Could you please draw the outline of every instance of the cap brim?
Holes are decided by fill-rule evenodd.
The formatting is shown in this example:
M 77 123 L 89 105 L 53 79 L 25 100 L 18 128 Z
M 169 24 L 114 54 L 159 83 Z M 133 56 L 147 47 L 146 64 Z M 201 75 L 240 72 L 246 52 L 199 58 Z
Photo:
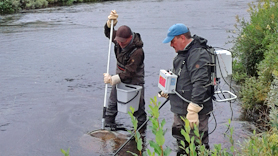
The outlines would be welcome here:
M 163 41 L 163 43 L 168 43 L 172 41 L 174 37 L 174 36 L 169 37 L 171 36 L 167 36 Z
M 115 39 L 115 40 L 120 42 L 124 42 L 128 39 L 126 38 L 124 38 L 116 36 Z

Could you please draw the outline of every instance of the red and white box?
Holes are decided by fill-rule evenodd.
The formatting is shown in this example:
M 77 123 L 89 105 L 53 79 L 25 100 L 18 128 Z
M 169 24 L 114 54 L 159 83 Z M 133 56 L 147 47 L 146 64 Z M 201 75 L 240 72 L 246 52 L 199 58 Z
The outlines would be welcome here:
M 173 73 L 163 69 L 161 69 L 160 72 L 158 84 L 158 87 L 165 93 L 170 94 L 174 94 L 175 92 L 176 85 L 177 79 L 177 75 L 176 75 Z

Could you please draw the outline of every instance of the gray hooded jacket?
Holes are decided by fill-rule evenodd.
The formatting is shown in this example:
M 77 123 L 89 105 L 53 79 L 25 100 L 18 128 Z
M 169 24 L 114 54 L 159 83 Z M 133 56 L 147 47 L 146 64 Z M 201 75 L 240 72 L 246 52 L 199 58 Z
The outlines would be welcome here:
M 194 35 L 193 38 L 194 40 L 183 50 L 178 52 L 177 56 L 173 59 L 173 71 L 178 77 L 176 87 L 176 91 L 184 98 L 190 101 L 204 107 L 198 114 L 206 114 L 213 110 L 213 105 L 211 97 L 210 99 L 209 87 L 204 87 L 211 82 L 210 75 L 211 75 L 210 71 L 210 67 L 208 65 L 211 61 L 211 57 L 205 48 L 207 47 L 207 40 L 198 36 Z M 171 110 L 173 113 L 180 114 L 187 114 L 187 108 L 189 103 L 181 99 L 178 95 L 174 94 L 170 94 L 169 97 L 170 98 Z M 186 64 L 182 65 L 184 60 Z

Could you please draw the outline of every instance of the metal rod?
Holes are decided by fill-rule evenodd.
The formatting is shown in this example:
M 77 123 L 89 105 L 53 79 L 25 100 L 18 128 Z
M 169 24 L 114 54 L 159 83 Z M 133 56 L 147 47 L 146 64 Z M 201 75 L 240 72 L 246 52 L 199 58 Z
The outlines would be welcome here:
M 107 94 L 108 84 L 105 84 L 105 88 L 104 101 L 103 113 L 102 120 L 102 129 L 106 128 L 105 127 L 105 119 L 107 104 L 106 99 L 107 101 Z M 105 72 L 109 74 L 109 67 L 110 59 L 111 47 L 113 32 L 113 20 L 111 20 L 110 32 L 109 47 L 108 55 L 107 66 L 107 72 Z

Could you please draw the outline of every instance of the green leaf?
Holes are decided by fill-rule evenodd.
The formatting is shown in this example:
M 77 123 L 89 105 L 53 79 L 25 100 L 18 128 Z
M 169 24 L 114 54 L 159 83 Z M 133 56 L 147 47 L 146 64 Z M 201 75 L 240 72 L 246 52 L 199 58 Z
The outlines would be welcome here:
M 131 106 L 130 105 L 130 109 L 132 113 L 133 114 L 134 114 L 134 110 L 136 110 Z
M 184 123 L 185 123 L 187 119 L 185 117 L 181 116 L 182 121 L 184 121 Z
M 163 131 L 163 135 L 165 135 L 167 131 L 167 129 Z
M 62 149 L 61 150 L 61 151 L 64 155 L 66 152 Z
M 157 119 L 159 116 L 159 112 L 157 108 L 154 108 L 153 112 L 154 110 L 153 115 L 153 117 Z
M 189 154 L 189 147 L 187 147 L 185 151 L 186 151 L 187 154 Z
M 194 139 L 191 139 L 191 141 L 193 141 L 193 143 L 191 142 L 190 146 L 189 144 L 190 151 L 190 155 L 195 155 L 196 151 L 195 150 L 196 148 L 194 142 Z M 193 136 L 192 138 L 194 138 Z
M 128 113 L 131 118 L 133 115 L 129 110 Z
M 67 151 L 66 151 L 62 149 L 61 148 L 61 152 L 65 155 L 63 156 L 69 156 L 69 152 L 70 148 L 68 148 Z
M 165 119 L 164 118 L 161 122 L 161 127 L 165 127 L 164 126 L 166 123 Z
M 182 139 L 180 142 L 183 148 L 184 146 L 185 148 L 185 143 Z
M 172 150 L 168 147 L 163 151 L 163 156 L 168 156 L 170 154 Z
M 151 152 L 148 148 L 147 151 L 148 155 L 151 155 Z
M 231 146 L 230 149 L 230 150 L 233 154 L 234 150 L 234 146 Z
M 189 134 L 184 131 L 184 128 L 183 130 L 182 128 L 181 133 L 184 137 L 187 142 L 190 143 L 190 138 Z
M 145 150 L 142 154 L 144 155 L 142 156 L 151 156 L 147 154 Z
M 150 104 L 153 104 L 156 102 L 151 98 Z M 150 106 L 152 105 L 148 105 Z
M 155 137 L 156 135 L 156 141 L 159 146 L 162 146 L 164 144 L 165 140 L 164 135 L 163 137 L 163 132 L 160 128 L 160 130 L 156 132 Z
M 142 147 L 143 141 L 142 143 L 142 138 L 139 138 L 138 142 L 137 143 L 137 147 L 138 151 L 142 151 Z
M 185 129 L 187 133 L 190 133 L 191 128 L 190 127 L 189 122 L 186 118 L 185 123 Z
M 155 95 L 154 97 L 154 101 L 156 102 L 157 101 L 157 97 Z
M 199 131 L 196 125 L 194 125 L 194 134 L 199 138 L 200 137 L 199 132 Z
M 150 141 L 150 146 L 154 149 L 155 153 L 159 154 L 160 156 L 161 152 L 160 146 L 153 141 Z

